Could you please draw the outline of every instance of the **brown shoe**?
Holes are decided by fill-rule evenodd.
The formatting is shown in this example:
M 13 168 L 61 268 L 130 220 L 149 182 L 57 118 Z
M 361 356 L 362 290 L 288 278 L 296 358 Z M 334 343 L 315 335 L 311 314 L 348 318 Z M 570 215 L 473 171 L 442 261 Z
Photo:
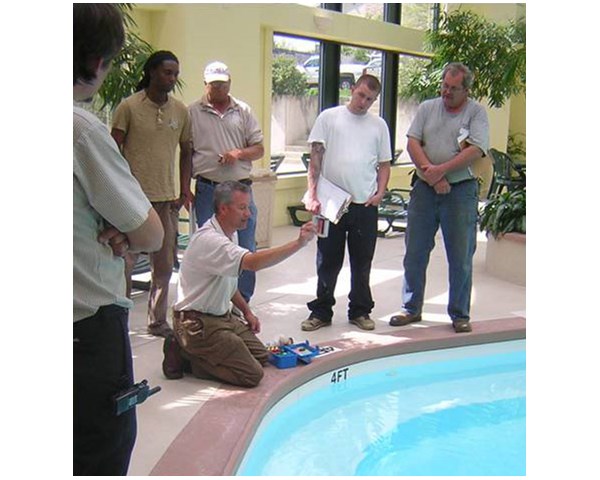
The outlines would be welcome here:
M 169 335 L 164 339 L 163 350 L 164 358 L 162 364 L 163 373 L 167 379 L 181 379 L 184 375 L 184 359 L 181 354 L 181 349 L 174 335 Z
M 327 326 L 331 326 L 331 321 L 327 322 L 319 319 L 311 315 L 301 323 L 301 329 L 304 331 L 313 331 L 321 328 Z
M 373 330 L 375 329 L 375 325 L 372 319 L 367 315 L 363 315 L 349 320 L 349 322 L 359 327 L 360 329 L 365 330 Z
M 404 314 L 395 315 L 390 318 L 389 325 L 392 326 L 403 326 L 407 325 L 411 323 L 420 322 L 422 319 L 421 315 L 415 315 L 408 313 L 402 313 Z
M 471 323 L 467 320 L 458 320 L 453 322 L 453 326 L 456 333 L 467 333 L 472 331 Z

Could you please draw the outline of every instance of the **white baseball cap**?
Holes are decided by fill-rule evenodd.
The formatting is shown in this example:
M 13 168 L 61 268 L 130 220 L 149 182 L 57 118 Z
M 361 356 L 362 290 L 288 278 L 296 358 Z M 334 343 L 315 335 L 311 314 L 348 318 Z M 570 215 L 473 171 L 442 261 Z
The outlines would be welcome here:
M 206 66 L 204 73 L 204 82 L 209 83 L 216 81 L 222 81 L 226 82 L 230 80 L 230 73 L 228 67 L 224 63 L 216 61 L 211 63 Z

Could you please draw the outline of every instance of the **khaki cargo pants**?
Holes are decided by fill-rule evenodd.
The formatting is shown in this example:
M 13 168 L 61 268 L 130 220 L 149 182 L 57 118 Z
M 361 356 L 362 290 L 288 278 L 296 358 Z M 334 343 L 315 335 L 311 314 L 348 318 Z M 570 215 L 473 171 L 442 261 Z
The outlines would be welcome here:
M 268 361 L 268 352 L 263 344 L 250 329 L 238 316 L 230 313 L 223 316 L 214 316 L 196 311 L 173 312 L 173 325 L 175 336 L 182 350 L 182 356 L 190 361 L 193 374 L 200 378 L 215 378 L 230 384 L 246 387 L 252 387 L 257 386 L 264 374 L 263 365 Z

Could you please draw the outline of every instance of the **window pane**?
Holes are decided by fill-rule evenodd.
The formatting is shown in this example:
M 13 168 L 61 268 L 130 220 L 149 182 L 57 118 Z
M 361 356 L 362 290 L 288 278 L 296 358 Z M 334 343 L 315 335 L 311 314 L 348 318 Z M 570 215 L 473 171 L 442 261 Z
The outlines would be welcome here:
M 397 112 L 395 142 L 396 153 L 401 150 L 399 157 L 395 160 L 399 163 L 412 163 L 406 150 L 407 140 L 406 134 L 415 116 L 419 103 L 418 101 L 410 99 L 404 99 L 398 94 L 397 103 Z M 399 54 L 398 79 L 398 91 L 401 92 L 403 85 L 406 85 L 409 73 L 430 61 L 427 59 Z
M 363 17 L 368 19 L 377 20 L 383 21 L 383 3 L 342 3 L 342 13 Z
M 315 40 L 277 34 L 273 38 L 273 71 L 271 123 L 271 168 L 276 170 L 278 174 L 307 172 L 302 159 L 302 154 L 309 151 L 307 139 L 318 113 L 318 87 L 320 42 Z
M 401 12 L 401 25 L 407 27 L 417 29 L 426 30 L 431 28 L 433 15 L 433 3 L 402 3 Z
M 340 104 L 343 105 L 350 101 L 351 91 L 350 89 L 363 73 L 369 73 L 374 75 L 380 79 L 381 62 L 381 53 L 380 51 L 345 45 L 341 45 L 340 76 Z M 378 97 L 369 110 L 369 111 L 379 116 L 380 103 Z M 379 57 L 379 73 L 375 72 L 372 67 L 376 62 Z
M 294 2 L 302 5 L 312 7 L 320 7 L 321 3 L 321 2 L 310 1 L 307 1 L 303 2 Z

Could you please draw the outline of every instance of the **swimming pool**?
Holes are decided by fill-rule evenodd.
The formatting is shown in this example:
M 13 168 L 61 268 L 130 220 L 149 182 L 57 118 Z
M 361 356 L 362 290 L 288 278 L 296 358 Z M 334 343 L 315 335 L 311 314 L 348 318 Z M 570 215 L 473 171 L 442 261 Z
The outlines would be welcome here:
M 525 340 L 512 341 L 401 355 L 369 361 L 336 370 L 312 380 L 289 394 L 276 404 L 263 419 L 237 471 L 240 475 L 525 475 Z

